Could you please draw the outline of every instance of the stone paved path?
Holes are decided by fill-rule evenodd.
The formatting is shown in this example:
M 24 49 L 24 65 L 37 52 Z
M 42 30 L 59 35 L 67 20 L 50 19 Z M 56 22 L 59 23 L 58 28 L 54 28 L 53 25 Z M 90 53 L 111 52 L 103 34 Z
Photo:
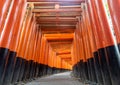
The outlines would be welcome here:
M 31 82 L 24 84 L 27 85 L 85 85 L 81 83 L 77 80 L 70 76 L 70 72 L 66 72 L 64 73 L 55 74 L 53 75 L 41 78 L 38 79 Z

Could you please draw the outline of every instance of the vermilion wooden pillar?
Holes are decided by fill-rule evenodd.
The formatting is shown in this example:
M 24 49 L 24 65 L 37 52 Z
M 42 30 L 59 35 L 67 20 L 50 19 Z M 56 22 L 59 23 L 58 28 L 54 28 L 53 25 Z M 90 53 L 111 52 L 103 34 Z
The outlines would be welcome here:
M 0 67 L 0 82 L 3 82 L 4 75 L 3 71 L 4 72 L 6 68 L 5 67 L 7 66 L 5 66 L 9 57 L 10 42 L 12 37 L 12 34 L 14 30 L 14 24 L 15 24 L 18 12 L 19 9 L 20 11 L 19 6 L 21 1 L 19 0 L 18 1 L 14 1 L 13 4 L 12 8 L 10 9 L 13 9 L 9 12 L 9 16 L 8 19 L 7 19 L 2 32 L 1 35 L 0 42 L 0 46 L 1 52 L 0 50 L 1 54 L 0 52 L 1 57 L 0 55 L 1 60 Z
M 49 49 L 49 45 L 47 40 L 46 42 L 46 47 L 45 56 L 43 57 L 45 57 L 44 61 L 46 66 L 46 74 L 50 73 L 48 72 L 49 70 L 48 61 Z
M 51 63 L 52 59 L 52 49 L 49 43 L 49 51 L 48 62 L 49 70 L 49 74 L 52 74 L 52 61 Z
M 107 0 L 109 9 L 110 10 L 110 14 L 112 19 L 112 22 L 115 33 L 117 39 L 117 43 L 119 47 L 119 52 L 120 50 L 120 24 L 119 26 L 120 22 L 120 16 L 119 18 L 120 12 L 120 1 L 118 0 Z
M 35 77 L 38 77 L 39 73 L 39 68 L 40 62 L 39 61 L 40 53 L 41 41 L 41 29 L 40 31 L 38 24 L 36 28 L 38 31 L 38 39 L 36 51 L 35 58 L 36 66 L 35 73 Z
M 109 23 L 108 24 L 108 20 L 106 16 L 107 16 L 105 12 L 105 8 L 103 6 L 104 1 L 103 3 L 102 0 L 100 1 L 95 1 L 96 7 L 98 12 L 97 12 L 99 16 L 98 17 L 102 26 L 102 29 L 105 35 L 106 45 L 105 44 L 106 48 L 105 46 L 106 53 L 106 57 L 108 64 L 110 74 L 112 82 L 113 85 L 119 85 L 120 81 L 119 77 L 120 75 L 120 63 L 119 65 L 120 61 L 120 57 L 118 47 L 116 45 L 116 41 L 113 30 Z
M 103 80 L 105 85 L 109 85 L 107 84 L 111 85 L 111 80 L 108 67 L 106 58 L 105 49 L 104 48 L 106 44 L 105 35 L 102 30 L 103 29 L 101 24 L 100 23 L 99 19 L 97 18 L 100 16 L 98 16 L 95 4 L 94 0 L 88 0 L 88 5 L 89 13 L 91 17 L 92 21 L 92 27 L 93 25 L 92 31 L 93 29 L 94 35 L 97 37 L 95 37 L 97 49 L 98 49 L 98 56 L 99 54 L 98 58 L 100 62 L 100 66 L 102 71 L 102 75 L 104 80 Z
M 27 58 L 26 54 L 28 50 L 29 44 L 31 42 L 29 42 L 31 38 L 33 31 L 34 33 L 33 29 L 35 22 L 34 18 L 30 10 L 29 14 L 30 13 L 28 17 L 28 20 L 26 20 L 26 24 L 24 28 L 22 28 L 27 30 L 25 30 L 25 34 L 26 35 L 22 36 L 23 41 L 22 39 L 20 50 L 19 48 L 20 52 L 20 53 L 17 54 L 20 56 L 22 56 L 22 60 L 21 67 L 19 75 L 19 81 L 21 81 L 22 80 L 25 68 L 25 65 L 28 59 Z
M 28 28 L 26 26 L 29 22 L 30 24 L 31 16 L 32 18 L 32 14 L 29 9 L 28 11 L 27 9 L 26 15 L 28 16 L 24 17 L 24 21 L 23 22 L 21 21 L 22 22 L 21 25 L 21 29 L 19 37 L 19 40 L 17 48 L 17 55 L 16 60 L 15 69 L 13 74 L 12 83 L 16 82 L 17 81 L 18 81 L 20 69 L 21 69 L 21 65 L 24 60 L 25 60 L 23 55 L 25 54 L 23 52 L 22 54 L 23 47 L 22 49 L 24 40 L 25 36 L 26 32 L 27 34 Z M 24 47 L 24 49 L 25 49 L 25 48 Z M 18 69 L 18 67 L 19 67 L 19 68 Z
M 45 45 L 45 38 L 46 37 L 42 36 L 41 42 L 40 55 L 40 60 L 41 64 L 44 64 L 43 60 L 44 56 L 43 58 L 44 50 L 43 49 Z
M 87 60 L 91 57 L 93 56 L 90 56 L 90 53 L 89 42 L 87 38 L 88 38 L 87 35 L 86 31 L 85 28 L 86 30 L 84 23 L 85 23 L 82 17 L 80 22 L 80 19 L 79 22 L 79 36 L 80 36 L 83 47 L 82 48 L 83 50 L 81 52 L 83 51 L 83 61 L 80 61 L 80 64 L 83 69 L 82 71 L 84 74 L 84 79 L 87 80 L 88 79 L 88 75 L 91 75 L 91 73 L 90 69 L 88 69 L 90 64 L 87 65 L 88 61 Z M 92 79 L 91 77 L 90 79 Z
M 78 27 L 79 34 L 78 32 L 79 36 L 81 45 L 80 47 L 81 51 L 81 58 L 82 60 L 80 62 L 81 72 L 82 70 L 81 74 L 82 77 L 84 72 L 85 79 L 88 80 L 90 76 L 90 79 L 92 79 L 90 75 L 92 74 L 88 71 L 91 71 L 89 70 L 89 66 L 87 64 L 87 60 L 89 56 L 88 55 L 88 51 L 86 49 L 86 43 L 84 42 L 86 42 L 85 38 L 86 32 L 85 34 L 85 30 L 82 29 L 86 29 L 82 27 L 84 27 L 83 24 L 83 19 L 82 21 L 81 17 L 77 20 L 79 20 L 79 25 L 78 23 L 79 29 Z M 83 68 L 84 69 L 82 69 L 82 68 Z
M 94 57 L 95 70 L 97 79 L 97 83 L 102 84 L 103 84 L 103 77 L 102 76 L 100 64 L 98 54 L 98 50 L 97 52 L 98 49 L 97 48 L 98 38 L 97 40 L 98 35 L 96 35 L 96 31 L 94 30 L 94 31 L 93 33 L 93 29 L 95 29 L 94 27 L 95 27 L 92 23 L 91 18 L 92 18 L 89 12 L 90 12 L 89 6 L 87 1 L 85 4 L 86 8 L 85 10 L 86 14 L 86 20 L 88 21 L 84 21 L 88 23 L 87 28 L 88 35 L 90 40 L 91 46 L 92 54 Z
M 24 74 L 23 79 L 24 80 L 26 80 L 32 77 L 30 77 L 31 69 L 32 67 L 33 69 L 32 64 L 33 66 L 33 60 L 32 59 L 34 51 L 34 44 L 35 46 L 37 32 L 35 26 L 36 25 L 34 21 L 34 18 L 32 24 L 33 25 L 28 26 L 31 27 L 28 29 L 32 29 L 32 31 L 29 35 L 28 41 L 27 42 L 27 46 L 25 51 L 25 55 L 24 56 L 26 60 L 24 72 L 23 76 Z M 32 20 L 31 19 L 31 21 L 32 21 Z
M 39 41 L 39 45 L 38 49 L 39 47 L 38 54 L 38 65 L 39 63 L 38 70 L 38 76 L 42 76 L 40 74 L 41 70 L 40 72 L 41 67 L 39 66 L 41 66 L 40 55 L 41 46 L 42 36 L 41 30 L 39 31 L 40 33 L 40 37 L 39 35 L 40 39 Z
M 79 64 L 80 58 L 79 60 L 80 56 L 79 53 L 80 55 L 80 48 L 79 43 L 80 45 L 79 41 L 78 32 L 78 25 L 76 26 L 75 37 L 76 47 L 77 47 L 75 51 L 76 51 L 76 59 L 77 57 L 76 61 L 77 59 L 76 63 L 76 67 L 74 67 L 78 69 L 76 69 L 77 71 L 76 75 L 77 73 L 77 75 L 75 76 L 80 77 L 80 72 L 79 71 L 80 67 Z
M 76 36 L 74 34 L 74 55 L 75 53 L 74 58 L 74 64 L 77 64 L 77 47 Z
M 22 24 L 26 10 L 26 0 L 21 0 L 18 11 L 18 14 L 16 18 L 17 18 L 15 23 L 13 27 L 13 31 L 11 39 L 9 43 L 10 43 L 9 49 L 10 47 L 10 52 L 7 65 L 5 72 L 3 83 L 3 85 L 5 84 L 5 85 L 10 83 L 12 79 L 14 68 L 16 61 L 17 48 L 19 40 L 20 32 L 21 34 Z M 22 14 L 21 12 L 22 10 Z
M 78 33 L 79 29 L 78 31 L 79 28 L 77 23 L 75 32 L 74 37 L 73 45 L 72 49 L 73 47 L 72 51 L 73 50 L 72 54 L 73 54 L 72 60 L 74 60 L 73 66 L 74 64 L 73 69 L 73 71 L 75 76 L 78 77 L 82 76 L 81 79 L 85 78 L 84 77 L 84 72 L 83 74 L 82 69 L 83 71 L 82 66 L 79 66 L 79 59 L 78 61 L 79 57 L 79 51 L 78 38 L 79 40 L 78 36 L 79 34 Z M 80 53 L 81 55 L 81 50 Z M 81 61 L 80 62 L 81 64 Z M 79 72 L 79 70 L 80 70 L 80 71 Z M 81 74 L 82 74 L 82 75 L 81 76 Z
M 41 68 L 41 75 L 45 75 L 46 73 L 46 66 L 44 62 L 45 57 L 43 56 L 45 56 L 46 44 L 46 39 L 43 34 L 41 42 L 40 54 L 40 58 Z
M 33 28 L 35 30 L 34 35 L 35 35 L 31 41 L 31 43 L 29 45 L 30 48 L 29 49 L 28 55 L 26 55 L 30 58 L 29 59 L 30 64 L 29 75 L 30 80 L 33 76 L 34 72 L 34 66 L 35 68 L 34 64 L 35 66 L 35 60 L 36 46 L 38 44 L 36 44 L 38 40 L 38 30 L 36 28 L 36 23 Z M 33 34 L 32 35 L 33 37 Z
M 88 18 L 85 16 L 87 16 L 86 9 L 87 11 L 86 6 L 87 5 L 82 5 L 86 7 L 84 9 L 83 7 L 83 12 L 82 16 L 83 14 L 82 20 L 83 18 L 83 22 L 84 30 L 86 38 L 86 43 L 87 41 L 86 46 L 87 46 L 86 51 L 88 48 L 88 53 L 87 58 L 88 56 L 88 66 L 90 64 L 91 75 L 93 83 L 94 82 L 98 82 L 95 70 L 94 58 L 93 53 L 95 51 L 93 39 L 92 40 L 93 37 L 89 35 L 89 32 L 91 32 L 87 29 L 90 29 L 89 22 L 88 23 Z
M 4 0 L 0 1 L 0 36 L 1 34 L 6 20 L 9 16 L 9 14 L 13 5 L 13 2 L 15 1 L 9 0 Z

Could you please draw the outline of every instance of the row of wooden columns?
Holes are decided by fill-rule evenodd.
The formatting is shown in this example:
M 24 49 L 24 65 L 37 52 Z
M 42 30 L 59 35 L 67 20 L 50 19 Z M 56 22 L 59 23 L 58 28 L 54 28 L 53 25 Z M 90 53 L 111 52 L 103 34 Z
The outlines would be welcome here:
M 119 16 L 120 6 L 120 2 L 117 0 L 86 0 L 85 4 L 82 4 L 82 15 L 79 19 L 79 23 L 76 25 L 76 29 L 74 37 L 73 48 L 73 52 L 72 50 L 73 55 L 72 56 L 74 64 L 73 71 L 76 77 L 80 77 L 83 80 L 91 81 L 95 83 L 98 83 L 104 85 L 119 85 L 120 83 L 120 78 L 119 80 L 120 74 L 120 49 L 119 45 L 120 41 L 119 42 L 120 36 L 120 28 L 118 24 L 119 23 L 120 25 Z M 111 22 L 110 24 L 110 20 L 111 18 Z
M 27 6 L 27 1 L 25 0 L 2 0 L 0 4 L 0 61 L 0 85 L 9 85 L 10 83 L 14 83 L 16 82 L 34 78 L 40 76 L 51 74 L 71 69 L 71 65 L 66 62 L 64 58 L 62 59 L 61 57 L 57 56 L 57 54 L 52 48 L 50 44 L 49 40 L 58 40 L 64 39 L 62 40 L 71 39 L 73 35 L 74 34 L 69 34 L 64 37 L 59 37 L 62 35 L 52 34 L 54 35 L 47 34 L 49 35 L 42 34 L 42 30 L 40 30 L 35 18 L 34 13 L 32 13 L 32 5 L 31 7 Z M 74 35 L 74 39 L 72 47 L 72 61 L 74 65 L 73 68 L 73 72 L 76 77 L 80 77 L 83 80 L 91 81 L 95 83 L 98 83 L 104 85 L 119 85 L 120 83 L 120 27 L 120 17 L 119 19 L 120 11 L 120 4 L 119 0 L 86 0 L 86 2 L 81 4 L 82 9 L 82 13 L 80 17 L 77 17 L 79 22 L 77 23 L 76 28 Z
M 57 72 L 65 71 L 69 69 L 65 64 L 64 62 L 63 66 L 65 67 L 61 67 L 62 62 L 59 57 L 56 57 L 55 52 L 53 52 L 49 44 L 39 28 L 39 26 L 40 25 L 36 24 L 36 19 L 34 15 L 34 13 L 32 13 L 32 6 L 27 6 L 27 1 L 25 0 L 2 0 L 0 3 L 0 61 L 0 85 L 9 85 L 10 83 L 14 83 L 19 81 L 23 81 L 37 77 L 49 74 L 57 73 L 56 72 L 57 69 Z M 57 58 L 59 59 L 54 59 Z
M 11 0 L 3 0 L 0 4 L 1 8 L 0 13 L 1 14 L 0 19 L 0 61 L 1 59 L 0 68 L 0 85 L 8 85 L 8 83 L 12 81 L 11 75 L 12 76 L 13 76 L 14 68 L 15 62 L 14 64 L 15 58 L 17 56 L 16 52 L 21 51 L 18 48 L 19 43 L 18 41 L 20 37 L 22 29 L 21 29 L 23 24 L 22 24 L 26 10 L 26 0 L 19 0 L 15 1 Z

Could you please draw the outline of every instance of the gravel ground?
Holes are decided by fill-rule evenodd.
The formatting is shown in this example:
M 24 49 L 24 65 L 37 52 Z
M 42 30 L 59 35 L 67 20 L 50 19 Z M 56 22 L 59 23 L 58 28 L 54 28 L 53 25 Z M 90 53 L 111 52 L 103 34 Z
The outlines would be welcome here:
M 80 82 L 76 79 L 72 77 L 71 78 L 71 74 L 70 76 L 71 72 L 66 72 L 64 73 L 55 74 L 50 76 L 49 76 L 37 79 L 31 82 L 25 83 L 27 84 L 22 84 L 22 83 L 19 85 L 86 85 Z
M 99 85 L 101 84 L 96 84 L 91 82 L 87 82 L 89 81 L 83 83 L 83 81 L 79 80 L 81 79 L 76 78 L 71 75 L 71 72 L 63 72 L 65 73 L 60 73 L 49 76 L 44 76 L 46 77 L 39 78 L 32 80 L 31 80 L 24 82 L 20 82 L 13 85 Z

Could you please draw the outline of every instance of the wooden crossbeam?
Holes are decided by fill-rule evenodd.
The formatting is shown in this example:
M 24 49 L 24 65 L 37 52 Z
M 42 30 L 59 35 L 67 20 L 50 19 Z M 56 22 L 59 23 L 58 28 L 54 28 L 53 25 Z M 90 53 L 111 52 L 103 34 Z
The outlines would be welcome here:
M 81 16 L 81 12 L 61 12 L 57 13 L 53 12 L 54 13 L 35 13 L 35 16 L 38 17 L 49 17 L 47 16 L 51 17 L 55 17 L 57 15 L 59 17 L 66 17 L 64 16 L 68 17 L 72 17 L 75 16 L 73 17 L 77 16 Z
M 56 12 L 81 12 L 83 10 L 80 8 L 73 8 L 69 9 L 34 9 L 32 10 L 34 14 L 35 13 L 43 13 Z
M 61 34 L 44 34 L 44 37 L 48 40 L 62 40 L 69 39 L 73 39 L 74 35 L 74 33 L 63 33 Z
M 27 2 L 76 2 L 81 3 L 86 1 L 84 0 L 27 0 Z

